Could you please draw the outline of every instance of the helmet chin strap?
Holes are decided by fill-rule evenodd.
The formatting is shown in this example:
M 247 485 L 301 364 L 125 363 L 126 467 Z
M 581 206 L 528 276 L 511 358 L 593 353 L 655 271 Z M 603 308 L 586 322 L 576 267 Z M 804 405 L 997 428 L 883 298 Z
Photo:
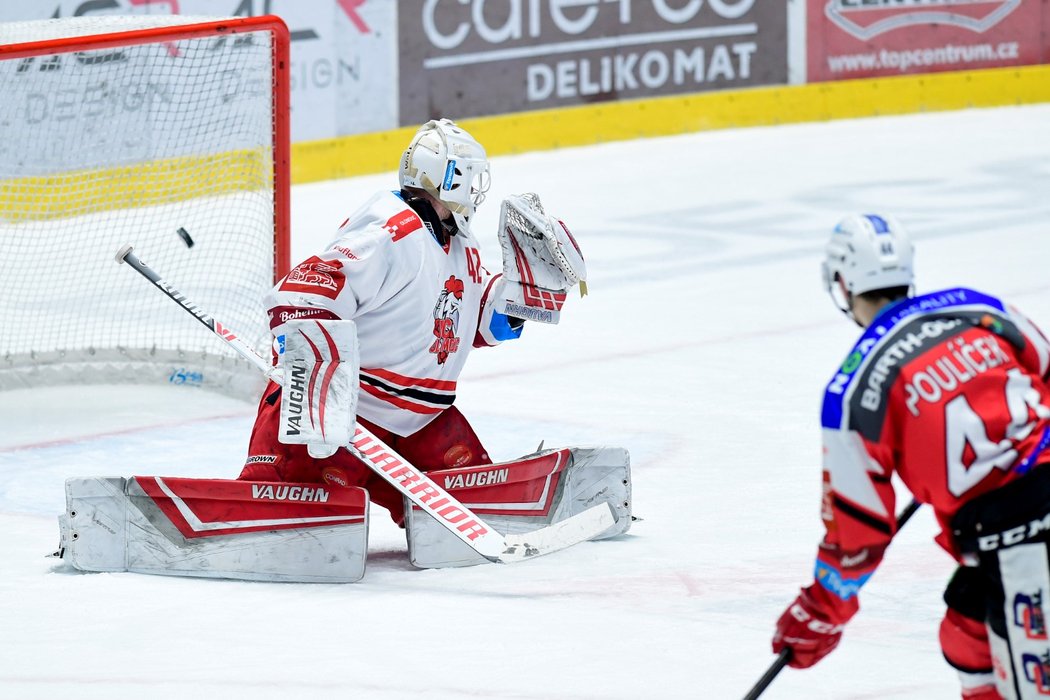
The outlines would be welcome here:
M 835 301 L 836 305 L 842 313 L 859 327 L 863 329 L 865 327 L 856 317 L 853 310 L 852 298 L 853 299 L 851 294 L 847 293 L 847 305 L 845 306 L 840 305 L 836 299 Z
M 851 307 L 848 311 L 845 311 L 847 317 L 851 319 L 858 327 L 862 329 L 868 328 L 858 320 L 853 311 Z
M 423 197 L 414 195 L 410 192 L 406 192 L 409 196 L 405 197 L 405 202 L 418 214 L 431 234 L 443 245 L 447 244 L 450 238 L 458 233 L 458 227 L 451 213 L 447 219 L 441 219 L 430 201 Z
M 839 294 L 829 290 L 829 293 L 836 307 L 859 327 L 863 329 L 866 328 L 856 317 L 854 311 L 854 295 L 846 289 L 841 279 L 837 275 L 832 283 L 838 286 Z

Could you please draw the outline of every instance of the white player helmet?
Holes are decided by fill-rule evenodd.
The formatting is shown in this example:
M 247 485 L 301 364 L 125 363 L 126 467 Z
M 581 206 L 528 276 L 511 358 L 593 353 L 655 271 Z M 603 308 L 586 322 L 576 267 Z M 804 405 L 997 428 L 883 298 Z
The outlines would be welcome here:
M 912 286 L 914 277 L 913 266 L 914 248 L 904 228 L 893 217 L 873 214 L 859 214 L 847 217 L 837 224 L 825 249 L 825 259 L 822 266 L 825 287 L 840 308 L 849 313 L 852 296 L 873 290 Z M 842 300 L 838 280 L 842 281 L 847 297 Z
M 476 209 L 483 201 L 490 185 L 489 165 L 484 148 L 467 132 L 448 119 L 428 121 L 421 126 L 404 152 L 400 165 L 399 178 L 401 187 L 414 187 L 422 189 L 434 196 L 450 209 L 459 227 L 465 230 Z

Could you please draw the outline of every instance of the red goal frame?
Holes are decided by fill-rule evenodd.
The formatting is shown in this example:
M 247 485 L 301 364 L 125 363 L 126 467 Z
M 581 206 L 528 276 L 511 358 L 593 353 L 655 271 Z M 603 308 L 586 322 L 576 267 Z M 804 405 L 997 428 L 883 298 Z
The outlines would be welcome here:
M 54 39 L 16 44 L 0 45 L 0 55 L 7 59 L 26 58 L 39 55 L 111 48 L 163 41 L 168 41 L 226 35 L 257 31 L 270 31 L 273 37 L 273 100 L 274 264 L 274 282 L 286 275 L 290 267 L 290 32 L 282 19 L 273 14 L 254 17 L 234 18 L 212 21 Z

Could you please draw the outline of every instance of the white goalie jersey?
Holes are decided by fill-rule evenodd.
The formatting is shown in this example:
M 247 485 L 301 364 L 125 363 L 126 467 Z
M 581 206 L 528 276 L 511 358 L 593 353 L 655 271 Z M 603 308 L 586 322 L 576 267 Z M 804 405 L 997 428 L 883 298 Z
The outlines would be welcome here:
M 342 224 L 336 237 L 321 254 L 305 259 L 280 282 L 265 299 L 274 336 L 282 336 L 288 321 L 298 319 L 339 319 L 356 321 L 360 350 L 360 395 L 356 413 L 363 418 L 401 436 L 418 431 L 454 402 L 457 380 L 472 347 L 491 346 L 520 334 L 503 314 L 494 311 L 492 290 L 498 279 L 482 266 L 478 244 L 472 233 L 462 230 L 443 246 L 408 204 L 395 192 L 379 192 Z

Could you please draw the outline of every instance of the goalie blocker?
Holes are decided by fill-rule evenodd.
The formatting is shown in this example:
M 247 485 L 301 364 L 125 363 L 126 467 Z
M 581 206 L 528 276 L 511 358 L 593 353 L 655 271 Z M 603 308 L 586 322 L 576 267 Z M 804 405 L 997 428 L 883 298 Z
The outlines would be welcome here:
M 127 571 L 157 574 L 269 581 L 322 582 L 354 582 L 364 575 L 367 550 L 368 494 L 361 488 L 332 488 L 326 485 L 164 477 L 95 477 L 69 479 L 66 483 L 67 511 L 59 517 L 60 545 L 57 554 L 78 570 L 102 572 Z M 508 463 L 430 472 L 430 476 L 478 512 L 492 517 L 489 521 L 501 534 L 523 533 L 561 522 L 595 505 L 608 501 L 615 515 L 615 524 L 592 539 L 601 539 L 625 533 L 631 525 L 631 486 L 628 454 L 624 449 L 601 447 L 548 450 Z M 422 511 L 412 507 L 406 522 L 411 563 L 422 568 L 466 566 L 488 562 Z

